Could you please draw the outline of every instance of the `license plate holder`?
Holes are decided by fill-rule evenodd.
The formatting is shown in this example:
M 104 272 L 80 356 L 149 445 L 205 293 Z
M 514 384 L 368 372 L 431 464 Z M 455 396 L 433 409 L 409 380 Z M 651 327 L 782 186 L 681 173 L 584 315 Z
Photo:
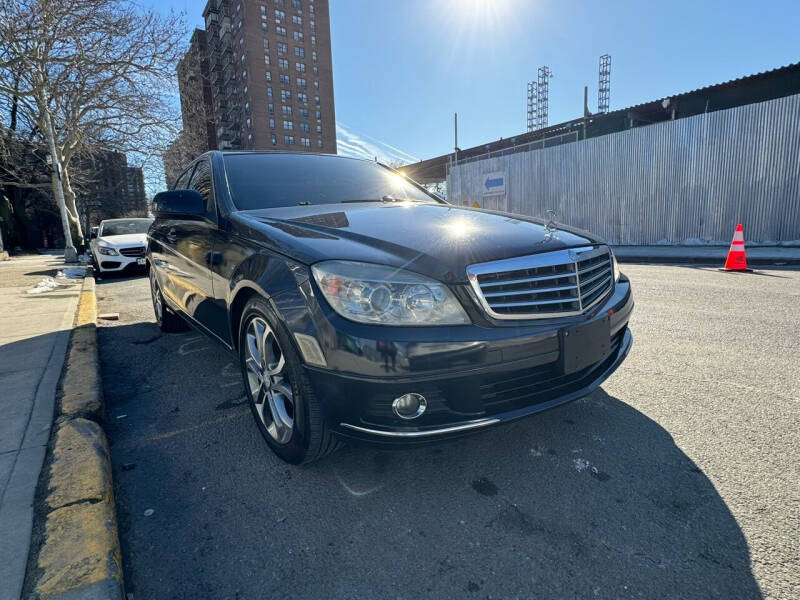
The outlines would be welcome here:
M 137 258 L 137 262 L 136 260 L 137 265 L 142 266 L 144 266 L 146 263 L 146 259 L 144 258 Z
M 602 360 L 610 354 L 611 339 L 610 330 L 610 317 L 607 315 L 602 318 L 573 328 L 560 330 L 559 334 L 561 351 L 561 365 L 563 373 L 568 374 L 576 372 Z

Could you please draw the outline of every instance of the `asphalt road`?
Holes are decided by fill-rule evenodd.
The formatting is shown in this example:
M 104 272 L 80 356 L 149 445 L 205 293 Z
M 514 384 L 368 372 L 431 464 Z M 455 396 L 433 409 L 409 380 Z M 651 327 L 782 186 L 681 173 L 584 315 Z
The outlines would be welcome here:
M 100 312 L 119 312 L 121 320 L 104 322 L 100 330 L 101 354 L 127 590 L 136 600 L 178 598 L 762 598 L 800 598 L 800 471 L 797 452 L 800 415 L 800 271 L 771 271 L 739 276 L 701 268 L 628 265 L 637 304 L 633 322 L 634 348 L 625 365 L 594 395 L 512 425 L 432 448 L 387 452 L 351 447 L 309 467 L 291 467 L 274 458 L 259 435 L 245 401 L 234 356 L 197 333 L 162 335 L 154 324 L 146 279 L 103 280 L 97 286 Z

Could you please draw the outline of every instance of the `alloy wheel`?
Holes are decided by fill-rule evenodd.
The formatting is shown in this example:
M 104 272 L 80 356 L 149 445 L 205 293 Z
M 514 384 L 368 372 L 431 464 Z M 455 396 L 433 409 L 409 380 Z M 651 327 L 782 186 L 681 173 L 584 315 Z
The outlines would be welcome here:
M 150 273 L 151 293 L 153 301 L 155 315 L 158 323 L 162 322 L 163 315 L 163 302 L 155 272 L 152 268 Z
M 279 444 L 286 444 L 291 438 L 293 432 L 295 409 L 292 385 L 287 377 L 285 357 L 273 330 L 263 318 L 257 316 L 250 320 L 246 330 L 244 354 L 249 390 L 259 418 L 272 438 Z

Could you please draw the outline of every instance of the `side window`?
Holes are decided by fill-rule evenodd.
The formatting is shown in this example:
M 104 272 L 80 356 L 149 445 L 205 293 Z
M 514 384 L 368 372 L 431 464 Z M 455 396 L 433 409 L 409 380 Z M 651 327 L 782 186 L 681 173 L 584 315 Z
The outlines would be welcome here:
M 192 167 L 183 172 L 176 180 L 174 186 L 170 189 L 186 189 L 189 181 L 189 179 L 192 173 Z
M 197 163 L 195 170 L 188 187 L 198 192 L 202 195 L 205 204 L 206 212 L 206 217 L 212 221 L 216 221 L 216 209 L 212 181 L 212 174 L 210 161 L 203 160 Z

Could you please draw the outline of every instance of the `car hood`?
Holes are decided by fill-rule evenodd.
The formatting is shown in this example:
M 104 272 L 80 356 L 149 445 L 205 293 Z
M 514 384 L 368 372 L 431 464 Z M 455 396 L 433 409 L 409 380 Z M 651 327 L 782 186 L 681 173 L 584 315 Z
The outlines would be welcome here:
M 406 268 L 448 282 L 466 281 L 466 267 L 471 264 L 511 257 L 605 242 L 596 237 L 572 228 L 559 226 L 556 231 L 548 231 L 541 221 L 517 215 L 434 203 L 361 203 L 287 207 L 236 212 L 231 215 L 232 224 L 243 235 L 306 264 L 330 259 L 351 260 L 384 264 Z
M 141 234 L 127 234 L 98 237 L 98 243 L 114 247 L 139 246 L 147 244 L 147 236 L 146 232 Z

